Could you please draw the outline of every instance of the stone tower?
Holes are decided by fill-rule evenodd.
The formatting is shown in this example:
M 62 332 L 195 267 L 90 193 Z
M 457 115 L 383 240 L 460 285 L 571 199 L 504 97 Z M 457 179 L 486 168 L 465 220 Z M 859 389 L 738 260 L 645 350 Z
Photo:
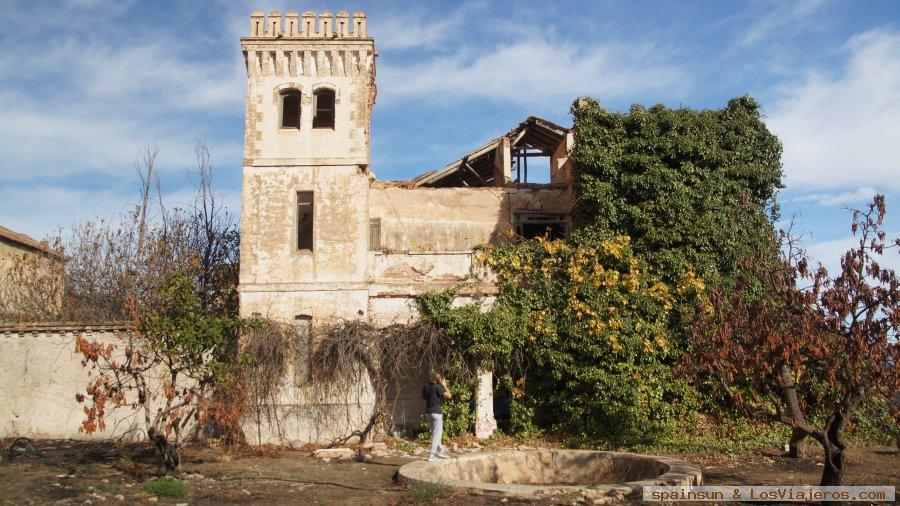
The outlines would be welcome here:
M 252 12 L 249 36 L 241 39 L 248 77 L 244 150 L 240 289 L 242 315 L 248 316 L 255 313 L 283 320 L 307 321 L 313 317 L 358 318 L 366 315 L 368 291 L 352 289 L 365 279 L 370 149 L 370 118 L 375 99 L 375 52 L 373 39 L 367 36 L 366 16 L 361 12 L 319 13 L 290 11 L 285 14 Z

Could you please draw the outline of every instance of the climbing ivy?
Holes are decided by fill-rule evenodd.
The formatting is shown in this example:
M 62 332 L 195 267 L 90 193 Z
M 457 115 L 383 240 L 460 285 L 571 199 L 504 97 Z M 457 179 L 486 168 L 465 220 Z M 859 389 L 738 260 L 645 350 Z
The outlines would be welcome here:
M 650 273 L 645 263 L 635 257 L 627 236 L 608 238 L 579 234 L 567 241 L 540 239 L 516 245 L 503 245 L 479 250 L 479 261 L 491 267 L 498 276 L 500 297 L 490 310 L 475 303 L 455 309 L 451 304 L 454 294 L 447 292 L 420 296 L 420 308 L 425 318 L 444 329 L 475 360 L 489 361 L 512 398 L 510 429 L 516 432 L 528 432 L 540 427 L 586 436 L 639 441 L 664 430 L 683 409 L 687 390 L 672 374 L 666 360 L 670 352 L 667 316 L 674 304 L 685 297 L 694 297 L 703 290 L 703 282 L 690 272 L 677 286 L 671 286 Z
M 490 370 L 494 364 L 509 364 L 512 352 L 517 346 L 519 330 L 521 326 L 520 316 L 503 305 L 496 305 L 491 308 L 475 303 L 457 307 L 452 306 L 455 296 L 453 290 L 439 292 L 427 292 L 417 297 L 418 308 L 428 321 L 441 329 L 448 341 L 447 346 L 459 350 L 468 363 L 452 365 L 444 372 L 454 397 L 444 403 L 444 432 L 450 437 L 468 432 L 474 428 L 475 414 L 473 405 L 473 393 L 476 386 L 475 382 L 460 378 L 459 369 L 481 367 Z M 423 427 L 428 425 L 423 420 Z
M 730 285 L 739 278 L 749 297 L 762 297 L 767 288 L 758 273 L 743 260 L 751 255 L 759 262 L 777 262 L 778 250 L 773 222 L 778 218 L 777 192 L 781 187 L 781 142 L 765 126 L 759 104 L 748 95 L 730 100 L 724 108 L 717 110 L 634 106 L 625 114 L 604 109 L 593 99 L 576 99 L 572 108 L 576 142 L 571 155 L 577 197 L 573 214 L 578 229 L 587 234 L 630 236 L 633 250 L 665 283 L 676 283 L 690 271 L 710 285 Z M 685 331 L 697 309 L 692 299 L 674 304 L 667 323 L 672 336 L 669 364 L 678 365 L 683 355 L 692 353 L 693 343 Z M 704 410 L 724 414 L 734 406 L 718 384 L 709 381 L 702 385 Z
M 776 256 L 772 221 L 779 215 L 775 197 L 781 183 L 781 142 L 765 126 L 758 102 L 748 96 L 731 99 L 725 108 L 717 110 L 672 109 L 659 105 L 648 108 L 633 106 L 628 113 L 609 112 L 592 99 L 579 99 L 572 105 L 576 143 L 571 154 L 577 197 L 573 214 L 578 228 L 596 230 L 601 233 L 630 236 L 634 250 L 665 282 L 676 282 L 689 270 L 711 283 L 749 273 L 741 268 L 740 258 L 766 247 Z
M 423 318 L 442 328 L 471 360 L 490 365 L 512 401 L 509 430 L 519 432 L 548 429 L 591 438 L 601 437 L 623 443 L 656 440 L 672 428 L 675 421 L 696 410 L 704 397 L 671 370 L 691 347 L 685 328 L 707 283 L 742 277 L 754 287 L 753 272 L 742 272 L 740 259 L 749 252 L 769 249 L 772 260 L 777 257 L 772 221 L 779 214 L 774 198 L 781 185 L 780 141 L 765 128 L 757 102 L 741 96 L 720 110 L 633 106 L 628 113 L 607 112 L 593 99 L 577 99 L 573 106 L 575 147 L 571 155 L 575 184 L 574 233 L 566 240 L 539 239 L 479 249 L 479 259 L 496 273 L 501 293 L 490 308 L 477 304 L 453 308 L 453 293 L 425 294 L 418 299 Z

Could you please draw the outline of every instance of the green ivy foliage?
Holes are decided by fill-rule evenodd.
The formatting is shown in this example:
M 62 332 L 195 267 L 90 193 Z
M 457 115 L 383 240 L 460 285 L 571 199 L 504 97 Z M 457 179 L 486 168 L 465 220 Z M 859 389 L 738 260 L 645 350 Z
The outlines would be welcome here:
M 601 237 L 594 234 L 576 234 L 566 241 L 535 240 L 518 245 L 505 245 L 494 248 L 485 260 L 498 275 L 501 293 L 498 305 L 521 316 L 521 362 L 509 372 L 514 378 L 512 392 L 513 400 L 529 399 L 528 404 L 515 410 L 525 415 L 531 413 L 535 424 L 573 435 L 631 441 L 652 439 L 667 431 L 688 404 L 689 388 L 673 375 L 667 360 L 672 352 L 668 315 L 674 305 L 682 300 L 694 297 L 703 290 L 703 282 L 690 272 L 675 286 L 664 283 L 636 256 L 627 236 Z M 522 419 L 512 421 L 521 425 Z
M 754 244 L 765 244 L 774 251 L 772 219 L 777 216 L 776 193 L 781 187 L 781 142 L 765 127 L 758 102 L 748 96 L 731 99 L 725 108 L 717 110 L 672 109 L 659 105 L 648 108 L 633 106 L 628 113 L 609 112 L 592 99 L 576 99 L 572 109 L 576 134 L 572 158 L 577 198 L 574 216 L 578 228 L 598 230 L 602 233 L 630 236 L 636 254 L 645 261 L 667 282 L 675 282 L 690 270 L 711 284 L 740 273 L 739 258 L 751 251 Z
M 512 393 L 510 430 L 521 434 L 546 429 L 577 436 L 637 444 L 661 439 L 676 431 L 677 420 L 687 418 L 702 405 L 714 404 L 672 371 L 690 347 L 684 325 L 692 315 L 705 284 L 753 274 L 742 270 L 740 259 L 753 251 L 768 250 L 777 258 L 772 221 L 779 214 L 774 198 L 781 186 L 781 144 L 763 123 L 758 103 L 748 96 L 734 99 L 722 110 L 671 109 L 660 105 L 649 108 L 634 106 L 627 114 L 604 110 L 594 99 L 577 99 L 573 106 L 575 146 L 571 156 L 576 191 L 575 232 L 566 241 L 533 240 L 481 249 L 481 259 L 497 273 L 501 295 L 490 309 L 477 304 L 453 308 L 453 293 L 427 294 L 418 299 L 423 317 L 446 331 L 456 346 L 472 359 L 492 366 L 502 385 Z
M 491 368 L 494 360 L 500 363 L 508 363 L 512 352 L 517 345 L 520 326 L 519 316 L 501 304 L 488 309 L 478 304 L 471 304 L 460 307 L 453 307 L 454 291 L 425 292 L 417 298 L 418 310 L 433 324 L 441 328 L 451 348 L 460 351 L 470 365 Z M 461 364 L 452 364 L 444 373 L 454 398 L 444 402 L 444 433 L 450 437 L 469 432 L 474 428 L 475 414 L 472 406 L 475 383 L 462 378 L 459 372 Z M 423 428 L 427 427 L 427 422 L 423 417 Z
M 625 441 L 645 441 L 669 430 L 674 420 L 689 406 L 689 389 L 673 375 L 665 359 L 670 355 L 668 314 L 675 303 L 684 298 L 695 297 L 703 288 L 703 282 L 689 273 L 676 287 L 663 283 L 634 255 L 628 237 L 600 238 L 594 235 L 579 234 L 566 241 L 535 240 L 517 245 L 502 245 L 480 251 L 481 259 L 497 273 L 501 293 L 496 304 L 488 310 L 477 303 L 454 309 L 452 292 L 420 296 L 420 309 L 425 318 L 445 331 L 472 360 L 489 361 L 512 396 L 511 430 L 526 434 L 540 427 L 584 437 L 599 437 Z
M 658 105 L 648 108 L 634 105 L 627 113 L 609 112 L 592 99 L 577 99 L 572 108 L 576 136 L 571 158 L 575 176 L 576 204 L 573 213 L 577 228 L 585 234 L 630 236 L 634 253 L 666 283 L 676 283 L 690 271 L 710 285 L 729 284 L 739 276 L 747 286 L 750 295 L 763 293 L 767 288 L 744 259 L 765 253 L 758 261 L 776 262 L 778 253 L 773 222 L 778 218 L 777 191 L 782 188 L 781 143 L 764 124 L 759 104 L 749 96 L 731 99 L 725 108 L 716 110 L 673 109 Z M 666 361 L 675 367 L 684 353 L 691 353 L 692 344 L 685 330 L 695 313 L 695 301 L 687 300 L 674 306 L 667 323 L 672 335 L 673 352 Z M 718 383 L 701 384 L 703 410 L 724 414 L 731 406 Z
M 474 382 L 459 379 L 458 370 L 452 367 L 445 371 L 448 387 L 454 397 L 444 401 L 442 406 L 443 418 L 443 434 L 444 438 L 459 436 L 473 431 L 475 422 L 475 413 L 473 407 L 475 387 Z M 423 414 L 420 424 L 420 440 L 424 443 L 430 442 L 430 428 L 428 422 L 427 415 Z
M 417 303 L 420 313 L 427 315 L 429 321 L 439 327 L 449 339 L 449 344 L 452 348 L 460 350 L 475 363 L 488 367 L 493 360 L 508 362 L 521 337 L 519 329 L 523 323 L 521 314 L 512 307 L 496 305 L 488 309 L 477 303 L 456 307 L 452 306 L 455 296 L 453 290 L 440 292 L 427 292 L 417 297 Z

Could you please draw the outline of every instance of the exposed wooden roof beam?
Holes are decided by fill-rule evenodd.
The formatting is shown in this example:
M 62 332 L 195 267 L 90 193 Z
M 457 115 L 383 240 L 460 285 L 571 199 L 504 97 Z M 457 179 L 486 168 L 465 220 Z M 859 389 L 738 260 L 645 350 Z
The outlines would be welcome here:
M 495 150 L 504 137 L 509 138 L 512 147 L 523 147 L 519 144 L 524 142 L 527 147 L 541 150 L 541 154 L 528 154 L 524 156 L 551 156 L 560 143 L 564 141 L 569 130 L 549 121 L 535 116 L 531 116 L 504 135 L 471 152 L 462 158 L 451 163 L 441 169 L 423 174 L 412 181 L 417 186 L 437 185 L 438 186 L 453 185 L 452 180 L 447 180 L 455 174 L 457 180 L 462 181 L 461 172 L 468 172 L 474 174 L 482 184 L 486 184 L 488 176 L 493 180 L 493 159 Z

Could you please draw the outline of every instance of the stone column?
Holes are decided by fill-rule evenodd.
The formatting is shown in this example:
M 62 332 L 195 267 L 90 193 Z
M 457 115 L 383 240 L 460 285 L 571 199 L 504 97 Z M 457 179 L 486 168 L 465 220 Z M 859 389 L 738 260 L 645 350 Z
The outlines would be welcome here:
M 479 439 L 485 439 L 491 436 L 496 429 L 497 425 L 493 410 L 493 401 L 492 372 L 489 370 L 479 369 L 477 373 L 478 377 L 478 383 L 476 393 L 476 407 L 475 436 Z

